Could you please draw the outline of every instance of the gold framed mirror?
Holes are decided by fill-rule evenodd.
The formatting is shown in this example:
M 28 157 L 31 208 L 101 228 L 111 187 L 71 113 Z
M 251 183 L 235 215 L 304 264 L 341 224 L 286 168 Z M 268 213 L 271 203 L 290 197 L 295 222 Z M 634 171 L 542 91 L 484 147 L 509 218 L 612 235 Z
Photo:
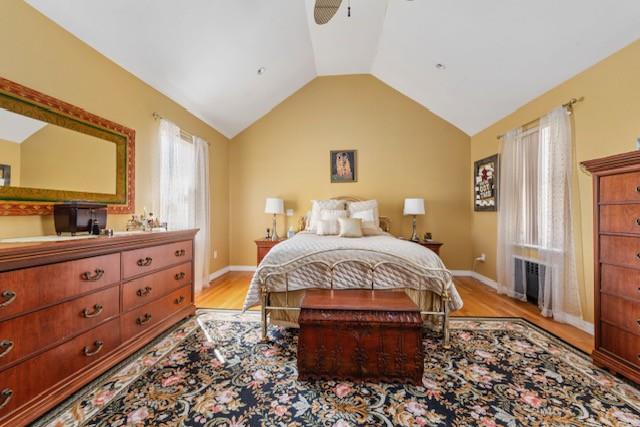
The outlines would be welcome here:
M 134 177 L 135 131 L 37 91 L 0 77 L 0 170 L 0 215 L 42 215 L 51 214 L 53 204 L 68 201 L 89 201 L 107 204 L 110 213 L 132 213 L 134 209 Z

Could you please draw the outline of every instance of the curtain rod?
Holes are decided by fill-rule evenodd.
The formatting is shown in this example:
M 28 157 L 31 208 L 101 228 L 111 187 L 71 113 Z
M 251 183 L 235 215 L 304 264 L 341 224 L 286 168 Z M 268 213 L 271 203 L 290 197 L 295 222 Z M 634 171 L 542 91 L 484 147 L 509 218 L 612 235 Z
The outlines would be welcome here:
M 195 135 L 191 133 L 180 128 L 181 135 L 194 140 L 192 139 L 196 136 Z M 165 118 L 156 112 L 152 112 L 152 117 L 156 120 L 164 119 Z M 205 140 L 206 144 L 210 146 L 210 142 Z
M 573 105 L 584 100 L 584 96 L 582 96 L 578 98 L 572 98 L 567 102 L 563 104 L 562 103 L 562 107 L 568 109 L 570 113 L 572 113 Z M 526 123 L 521 126 L 522 127 L 526 127 L 540 120 L 540 117 L 537 118 Z M 504 134 L 499 134 L 501 135 L 497 135 L 497 139 L 501 139 L 506 135 Z

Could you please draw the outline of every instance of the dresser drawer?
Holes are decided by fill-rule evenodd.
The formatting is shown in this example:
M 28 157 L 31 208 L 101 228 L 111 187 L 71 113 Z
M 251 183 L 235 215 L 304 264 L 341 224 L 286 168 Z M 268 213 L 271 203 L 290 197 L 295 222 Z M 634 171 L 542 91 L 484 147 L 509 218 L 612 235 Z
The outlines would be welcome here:
M 636 202 L 640 202 L 640 172 L 631 172 L 613 175 L 602 176 L 599 181 L 600 203 L 629 201 Z
M 119 282 L 120 278 L 120 254 L 107 255 L 36 267 L 0 273 L 0 319 L 49 305 Z
M 637 270 L 605 264 L 601 264 L 601 277 L 600 288 L 602 292 L 627 298 L 640 302 L 640 275 Z
M 181 287 L 192 283 L 192 262 L 187 262 L 177 266 L 141 277 L 123 285 L 123 311 L 128 311 L 136 307 L 143 305 L 161 297 L 172 291 Z
M 600 206 L 600 231 L 603 232 L 640 234 L 640 204 L 619 204 L 617 205 L 604 205 Z
M 636 335 L 640 335 L 640 303 L 627 300 L 619 297 L 603 294 L 602 293 L 600 302 L 601 310 L 600 316 L 601 320 L 611 324 L 619 328 Z M 634 339 L 640 340 L 640 336 Z
M 175 291 L 155 301 L 124 314 L 120 317 L 121 321 L 122 337 L 124 342 L 141 333 L 175 313 L 191 304 L 192 300 L 192 295 L 191 286 L 189 285 Z
M 118 319 L 114 319 L 67 342 L 0 373 L 0 418 L 21 405 L 31 400 L 40 393 L 85 367 L 102 358 L 118 346 L 120 341 L 120 332 Z
M 0 323 L 0 369 L 9 364 L 77 333 L 94 327 L 100 323 L 119 314 L 119 290 L 117 286 L 73 300 L 6 321 Z
M 627 266 L 633 268 L 640 268 L 640 238 L 632 237 L 612 236 L 600 235 L 600 258 L 601 262 Z
M 125 278 L 131 278 L 146 273 L 159 270 L 165 267 L 192 259 L 192 241 L 181 242 L 123 252 L 123 274 Z
M 636 336 L 606 323 L 601 323 L 600 347 L 610 353 L 640 368 L 640 339 Z

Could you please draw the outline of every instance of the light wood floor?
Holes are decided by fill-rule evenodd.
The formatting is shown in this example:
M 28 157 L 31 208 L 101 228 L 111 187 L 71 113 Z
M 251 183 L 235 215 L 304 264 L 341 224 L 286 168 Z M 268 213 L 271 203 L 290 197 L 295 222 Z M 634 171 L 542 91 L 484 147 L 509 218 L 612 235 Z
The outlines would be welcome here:
M 569 325 L 558 323 L 550 319 L 541 316 L 536 306 L 498 294 L 492 289 L 470 277 L 455 277 L 454 281 L 457 289 L 464 302 L 464 307 L 452 315 L 457 316 L 517 317 L 523 318 L 556 335 L 578 348 L 588 353 L 592 352 L 594 344 L 592 336 L 579 329 Z M 196 307 L 201 308 L 241 309 L 248 288 L 252 273 L 248 272 L 230 272 L 212 282 L 211 286 L 196 296 Z

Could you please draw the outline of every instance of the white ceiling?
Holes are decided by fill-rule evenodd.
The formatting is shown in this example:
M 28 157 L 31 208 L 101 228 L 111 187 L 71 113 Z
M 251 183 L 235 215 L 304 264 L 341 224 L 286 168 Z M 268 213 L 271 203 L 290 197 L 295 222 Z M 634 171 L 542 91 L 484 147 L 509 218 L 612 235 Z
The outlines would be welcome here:
M 36 132 L 48 124 L 47 123 L 8 111 L 0 108 L 0 140 L 11 142 L 19 144 Z
M 27 0 L 31 5 L 106 56 L 179 103 L 227 136 L 233 137 L 318 75 L 370 73 L 471 135 L 483 129 L 547 90 L 585 69 L 640 37 L 640 1 L 636 0 L 456 0 L 351 0 L 352 16 L 347 18 L 345 0 L 333 20 L 322 27 L 313 22 L 313 0 Z M 435 69 L 438 62 L 446 65 L 444 70 Z M 263 75 L 256 74 L 259 67 L 267 68 Z

